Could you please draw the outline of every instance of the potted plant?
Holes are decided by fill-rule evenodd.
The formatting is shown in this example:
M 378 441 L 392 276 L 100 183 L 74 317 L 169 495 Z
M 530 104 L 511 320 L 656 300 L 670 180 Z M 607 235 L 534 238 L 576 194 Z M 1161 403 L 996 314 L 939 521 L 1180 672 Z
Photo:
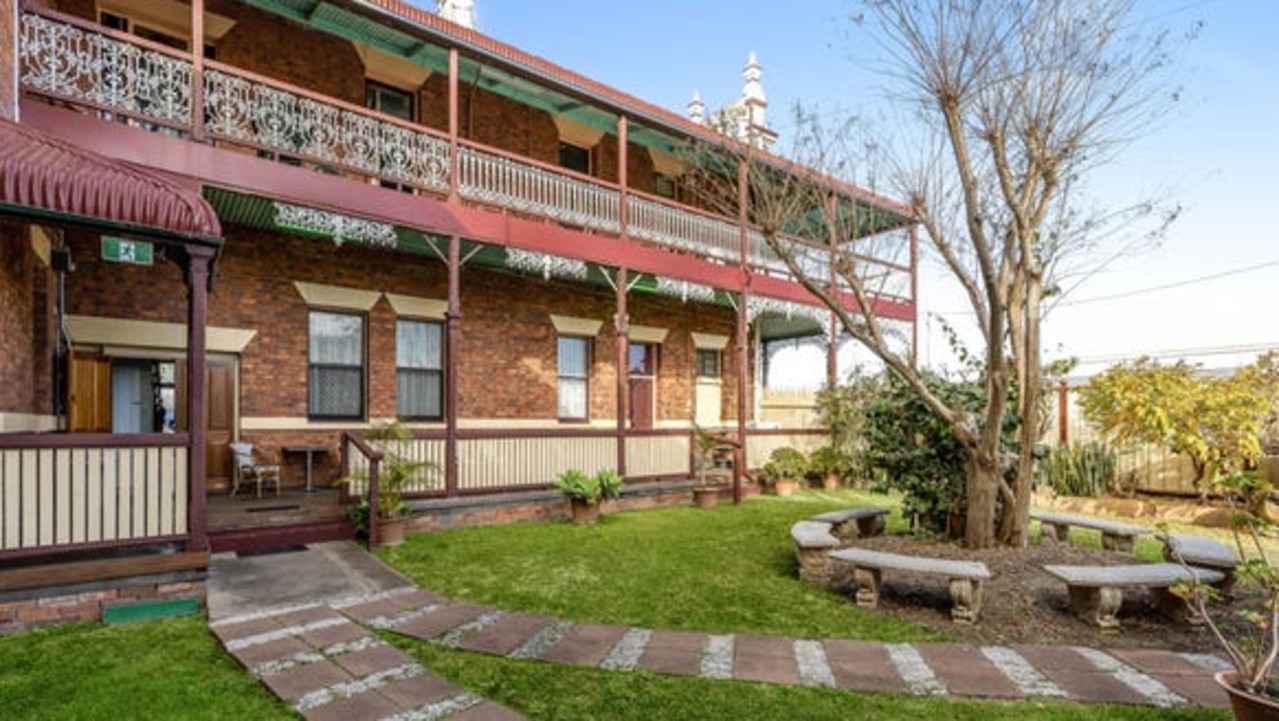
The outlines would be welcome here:
M 599 518 L 601 501 L 617 497 L 623 484 L 622 477 L 613 469 L 604 469 L 591 476 L 577 469 L 569 469 L 558 475 L 555 481 L 555 486 L 569 502 L 573 520 L 579 524 L 593 523 Z
M 397 545 L 403 542 L 410 510 L 404 499 L 405 490 L 413 483 L 427 479 L 428 474 L 438 471 L 438 465 L 430 461 L 410 459 L 405 451 L 405 443 L 411 439 L 411 432 L 398 420 L 374 426 L 365 436 L 365 440 L 383 456 L 379 465 L 377 508 L 380 545 Z M 359 533 L 368 538 L 370 507 L 367 492 L 347 514 Z M 339 481 L 340 483 L 369 482 L 368 469 L 362 469 Z
M 794 492 L 804 478 L 808 468 L 808 460 L 803 452 L 793 447 L 784 446 L 774 450 L 770 455 L 770 459 L 762 469 L 762 479 L 766 485 L 771 485 L 776 495 L 781 496 L 787 496 Z
M 693 491 L 693 499 L 696 506 L 703 508 L 709 508 L 717 506 L 719 491 L 715 486 L 710 485 L 708 471 L 713 467 L 715 451 L 720 441 L 706 429 L 694 422 L 692 426 L 693 430 L 693 437 L 696 453 L 695 465 L 697 484 Z
M 1215 587 L 1196 581 L 1182 582 L 1170 589 L 1187 603 L 1191 612 L 1207 626 L 1225 653 L 1234 670 L 1218 672 L 1214 677 L 1227 693 L 1238 721 L 1279 720 L 1279 681 L 1273 673 L 1279 654 L 1279 571 L 1271 561 L 1262 540 L 1262 535 L 1274 530 L 1272 525 L 1250 510 L 1238 510 L 1241 504 L 1246 508 L 1254 497 L 1268 495 L 1272 487 L 1255 471 L 1243 471 L 1220 477 L 1214 485 L 1223 491 L 1232 511 L 1232 531 L 1239 561 L 1234 570 L 1236 592 L 1231 594 L 1234 604 L 1244 606 L 1228 616 L 1222 612 L 1222 595 Z M 1187 562 L 1174 552 L 1174 558 L 1184 566 Z
M 822 483 L 822 487 L 827 490 L 833 490 L 839 487 L 844 479 L 850 475 L 853 468 L 853 459 L 846 453 L 832 445 L 826 445 L 814 450 L 809 459 L 809 473 Z

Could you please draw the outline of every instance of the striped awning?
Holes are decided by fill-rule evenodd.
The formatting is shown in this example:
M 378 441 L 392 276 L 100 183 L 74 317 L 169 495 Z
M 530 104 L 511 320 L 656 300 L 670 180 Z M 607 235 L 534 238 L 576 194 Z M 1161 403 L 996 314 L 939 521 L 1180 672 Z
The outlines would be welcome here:
M 64 221 L 117 226 L 119 230 L 140 232 L 149 235 L 171 235 L 212 242 L 221 236 L 220 223 L 214 211 L 197 190 L 165 177 L 92 152 L 34 129 L 0 117 L 0 205 L 11 211 L 30 211 L 35 215 L 47 215 Z

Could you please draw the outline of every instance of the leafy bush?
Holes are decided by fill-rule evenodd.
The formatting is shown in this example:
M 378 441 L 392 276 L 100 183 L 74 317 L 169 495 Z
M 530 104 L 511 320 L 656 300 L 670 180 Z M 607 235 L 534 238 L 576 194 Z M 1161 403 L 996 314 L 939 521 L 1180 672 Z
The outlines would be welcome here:
M 1117 457 L 1115 451 L 1107 444 L 1100 442 L 1090 442 L 1085 444 L 1072 444 L 1053 448 L 1044 460 L 1042 467 L 1043 478 L 1053 490 L 1062 495 L 1099 497 L 1113 487 L 1116 479 Z
M 762 469 L 762 476 L 765 482 L 772 483 L 782 480 L 802 481 L 806 476 L 809 465 L 808 460 L 803 452 L 793 447 L 784 446 L 774 450 L 770 455 L 770 459 Z
M 903 495 L 903 515 L 916 518 L 925 529 L 941 532 L 951 531 L 950 517 L 962 515 L 965 511 L 967 453 L 954 435 L 950 424 L 933 413 L 905 383 L 890 377 L 879 386 L 879 391 L 861 408 L 864 418 L 865 462 L 875 479 L 875 491 L 900 491 Z M 952 381 L 928 374 L 924 379 L 930 390 L 948 406 L 978 416 L 985 403 L 984 391 L 978 383 Z M 1002 445 L 1010 452 L 1016 448 L 1013 443 L 1020 420 L 1014 413 L 1008 413 L 1001 431 Z
M 818 448 L 812 452 L 809 458 L 809 474 L 820 480 L 833 475 L 842 481 L 848 480 L 854 468 L 854 461 L 849 455 L 839 448 L 832 445 L 826 445 Z
M 609 469 L 601 470 L 592 477 L 577 469 L 571 469 L 563 472 L 555 479 L 555 487 L 567 498 L 580 500 L 590 504 L 605 499 L 617 498 L 623 483 L 622 478 L 615 470 Z

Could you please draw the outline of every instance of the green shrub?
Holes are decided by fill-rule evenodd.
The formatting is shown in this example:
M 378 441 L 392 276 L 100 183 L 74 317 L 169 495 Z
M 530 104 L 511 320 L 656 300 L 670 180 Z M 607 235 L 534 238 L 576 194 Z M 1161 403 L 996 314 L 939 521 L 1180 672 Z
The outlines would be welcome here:
M 1117 455 L 1109 445 L 1101 442 L 1091 442 L 1083 444 L 1072 444 L 1053 448 L 1043 462 L 1042 476 L 1051 488 L 1059 494 L 1073 496 L 1101 496 L 1113 487 L 1116 477 Z
M 784 446 L 774 450 L 770 455 L 770 459 L 762 469 L 762 477 L 765 482 L 772 483 L 781 480 L 789 480 L 799 482 L 805 479 L 809 466 L 808 457 L 801 451 L 791 446 Z
M 616 498 L 623 484 L 622 478 L 615 470 L 609 469 L 601 470 L 592 477 L 577 469 L 569 469 L 558 475 L 555 481 L 555 486 L 566 498 L 577 499 L 590 503 L 595 503 L 603 499 Z

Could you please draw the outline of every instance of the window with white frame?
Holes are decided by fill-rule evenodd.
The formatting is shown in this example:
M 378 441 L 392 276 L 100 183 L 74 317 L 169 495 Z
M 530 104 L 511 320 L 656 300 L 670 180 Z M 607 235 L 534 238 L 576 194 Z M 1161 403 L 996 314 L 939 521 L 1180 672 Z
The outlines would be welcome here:
M 589 339 L 582 337 L 560 335 L 558 339 L 558 417 L 563 420 L 587 420 L 590 353 L 589 352 Z
M 397 390 L 397 415 L 402 418 L 425 420 L 440 420 L 443 416 L 444 352 L 442 323 L 408 319 L 399 319 L 396 326 Z
M 309 319 L 308 386 L 308 414 L 311 418 L 328 419 L 364 419 L 365 350 L 364 315 L 323 311 L 311 311 Z

